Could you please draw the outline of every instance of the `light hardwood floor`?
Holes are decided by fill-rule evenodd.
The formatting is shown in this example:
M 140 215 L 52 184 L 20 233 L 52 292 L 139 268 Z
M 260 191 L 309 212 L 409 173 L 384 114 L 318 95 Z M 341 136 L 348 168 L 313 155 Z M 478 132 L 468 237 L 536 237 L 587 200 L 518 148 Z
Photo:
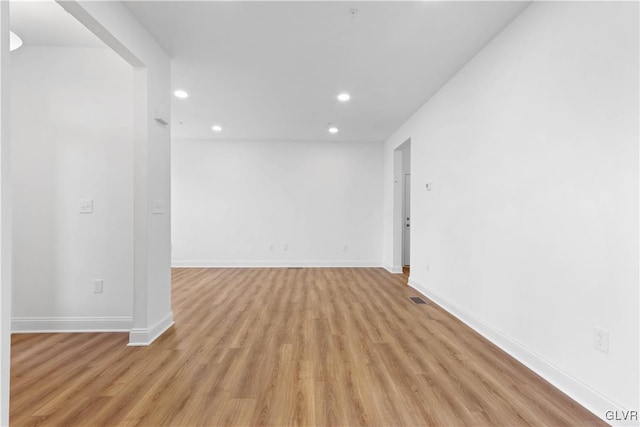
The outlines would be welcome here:
M 12 425 L 109 426 L 123 425 L 222 426 L 435 426 L 606 425 L 597 418 L 434 304 L 414 305 L 407 297 L 420 295 L 406 285 L 406 276 L 390 274 L 381 269 L 177 269 L 173 271 L 173 306 L 176 325 L 150 347 L 127 347 L 127 333 L 14 335 L 12 339 L 11 416 Z

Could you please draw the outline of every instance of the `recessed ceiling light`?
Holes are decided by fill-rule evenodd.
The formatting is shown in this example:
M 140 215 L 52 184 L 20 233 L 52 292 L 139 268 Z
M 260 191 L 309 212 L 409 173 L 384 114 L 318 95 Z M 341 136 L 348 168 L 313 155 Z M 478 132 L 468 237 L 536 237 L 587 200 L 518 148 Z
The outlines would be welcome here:
M 218 125 L 214 125 L 213 127 L 212 125 L 212 130 L 216 132 L 220 132 L 222 131 L 222 127 Z
M 13 51 L 21 47 L 23 43 L 21 39 L 18 35 L 11 31 L 10 32 L 10 51 Z
M 184 99 L 188 97 L 189 96 L 187 92 L 183 90 L 176 90 L 175 92 L 174 90 L 174 95 L 179 98 Z
M 347 93 L 342 93 L 337 96 L 337 97 L 341 102 L 345 102 L 350 100 L 350 95 Z
M 334 127 L 331 127 L 328 129 L 329 133 L 334 134 L 338 133 L 338 128 Z

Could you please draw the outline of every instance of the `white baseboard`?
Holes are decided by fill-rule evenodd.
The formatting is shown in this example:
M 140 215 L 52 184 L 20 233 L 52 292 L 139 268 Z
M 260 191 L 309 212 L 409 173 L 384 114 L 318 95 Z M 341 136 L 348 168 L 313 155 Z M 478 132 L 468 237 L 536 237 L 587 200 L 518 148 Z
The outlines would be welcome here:
M 222 260 L 172 260 L 172 267 L 175 268 L 276 268 L 299 267 L 317 268 L 346 267 L 360 268 L 363 267 L 381 267 L 382 263 L 378 261 L 349 261 L 337 260 L 321 261 L 271 260 L 261 261 L 257 260 L 246 261 L 240 260 L 236 261 Z
M 403 273 L 403 269 L 402 266 L 396 265 L 392 266 L 386 265 L 384 265 L 384 268 L 388 271 L 393 274 L 399 274 Z
M 609 424 L 613 421 L 605 419 L 607 412 L 617 411 L 621 412 L 626 410 L 591 388 L 577 380 L 548 361 L 514 340 L 498 331 L 491 326 L 467 312 L 456 304 L 439 295 L 424 284 L 409 276 L 408 284 L 445 310 L 457 318 L 533 371 L 594 414 Z M 617 423 L 613 425 L 621 425 L 634 426 L 638 425 L 637 421 L 633 423 Z
M 173 313 L 170 312 L 153 325 L 147 328 L 134 328 L 130 330 L 128 346 L 148 346 L 174 324 Z
M 133 321 L 132 317 L 16 317 L 12 319 L 12 333 L 54 333 L 61 332 L 65 333 L 78 332 L 126 332 L 130 331 Z

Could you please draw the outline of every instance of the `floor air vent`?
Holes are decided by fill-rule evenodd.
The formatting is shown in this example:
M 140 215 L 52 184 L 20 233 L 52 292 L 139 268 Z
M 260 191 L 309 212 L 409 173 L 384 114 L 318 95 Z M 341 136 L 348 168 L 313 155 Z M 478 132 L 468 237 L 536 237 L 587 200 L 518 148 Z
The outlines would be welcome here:
M 409 297 L 410 300 L 416 304 L 427 304 L 422 298 L 418 297 Z
M 292 270 L 303 269 L 303 267 L 289 267 L 286 269 Z

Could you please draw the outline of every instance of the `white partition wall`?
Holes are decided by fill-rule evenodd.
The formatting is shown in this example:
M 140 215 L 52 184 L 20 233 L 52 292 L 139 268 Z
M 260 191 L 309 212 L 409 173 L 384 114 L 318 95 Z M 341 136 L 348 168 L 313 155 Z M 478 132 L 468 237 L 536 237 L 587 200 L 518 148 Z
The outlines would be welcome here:
M 170 128 L 155 120 L 160 113 L 165 122 L 169 122 L 170 82 L 170 66 L 169 57 L 132 15 L 121 2 L 59 1 L 61 5 L 102 40 L 134 68 L 134 266 L 133 328 L 130 334 L 130 345 L 148 345 L 173 323 L 171 307 L 170 240 Z M 167 207 L 154 212 L 151 205 Z
M 172 174 L 174 194 L 173 205 L 173 266 L 381 266 L 382 250 L 382 196 L 380 192 L 382 180 L 382 144 L 373 142 L 249 141 L 180 141 L 173 141 Z

